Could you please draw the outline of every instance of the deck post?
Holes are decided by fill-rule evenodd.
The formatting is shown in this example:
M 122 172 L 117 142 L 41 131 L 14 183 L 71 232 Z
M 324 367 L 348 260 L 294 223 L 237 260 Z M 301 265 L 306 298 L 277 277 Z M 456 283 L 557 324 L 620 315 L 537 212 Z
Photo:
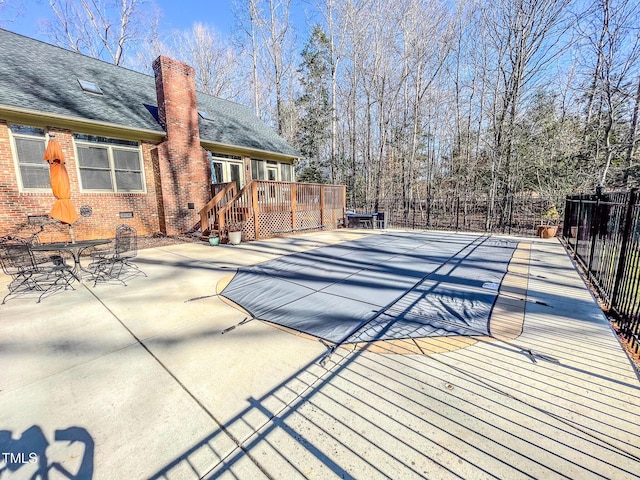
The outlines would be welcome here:
M 297 220 L 297 183 L 291 183 L 290 193 L 291 197 L 290 199 L 291 209 L 291 230 L 294 231 L 296 230 Z
M 251 180 L 251 189 L 252 207 L 254 222 L 254 231 L 255 239 L 258 240 L 260 239 L 259 211 L 258 192 L 258 182 Z

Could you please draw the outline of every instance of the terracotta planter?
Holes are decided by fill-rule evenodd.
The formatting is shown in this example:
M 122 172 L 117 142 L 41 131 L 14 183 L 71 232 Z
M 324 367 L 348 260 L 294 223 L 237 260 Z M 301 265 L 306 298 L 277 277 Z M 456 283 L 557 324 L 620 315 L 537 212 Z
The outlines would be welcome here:
M 552 225 L 541 225 L 537 227 L 537 235 L 541 238 L 549 238 L 553 237 L 557 234 L 558 226 Z

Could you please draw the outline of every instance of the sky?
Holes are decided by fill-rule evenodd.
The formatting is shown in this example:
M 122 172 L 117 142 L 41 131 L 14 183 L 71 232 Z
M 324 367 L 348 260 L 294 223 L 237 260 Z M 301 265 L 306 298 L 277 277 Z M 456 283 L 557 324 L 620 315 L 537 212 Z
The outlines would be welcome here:
M 195 22 L 206 23 L 215 26 L 222 34 L 227 34 L 232 31 L 235 21 L 231 8 L 232 0 L 154 0 L 163 13 L 161 21 L 161 27 L 164 32 L 170 32 L 176 29 L 190 29 Z M 6 0 L 0 12 L 0 27 L 23 35 L 42 40 L 46 39 L 42 34 L 40 24 L 43 19 L 52 16 L 48 0 Z
M 161 34 L 167 34 L 177 29 L 181 30 L 190 29 L 196 21 L 214 26 L 219 32 L 225 36 L 232 33 L 236 22 L 232 10 L 233 0 L 153 0 L 163 13 L 160 25 Z M 36 39 L 47 41 L 46 37 L 42 34 L 41 20 L 52 16 L 48 0 L 5 0 L 3 5 L 1 0 L 0 2 L 0 27 Z M 292 4 L 292 15 L 297 24 L 301 26 L 306 23 L 301 0 Z

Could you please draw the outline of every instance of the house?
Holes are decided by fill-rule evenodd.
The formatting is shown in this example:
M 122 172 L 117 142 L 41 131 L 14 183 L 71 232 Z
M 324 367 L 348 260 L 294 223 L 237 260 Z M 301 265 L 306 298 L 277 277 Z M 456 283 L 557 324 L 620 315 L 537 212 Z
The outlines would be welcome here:
M 202 225 L 200 211 L 212 200 L 212 183 L 234 183 L 237 191 L 253 180 L 294 182 L 293 163 L 298 153 L 246 107 L 196 91 L 193 67 L 160 55 L 153 63 L 154 77 L 133 71 L 0 29 L 0 206 L 0 236 L 11 232 L 30 217 L 48 214 L 53 203 L 48 166 L 43 157 L 48 138 L 53 135 L 63 148 L 71 185 L 71 199 L 81 216 L 74 226 L 75 236 L 80 239 L 112 237 L 117 224 L 127 223 L 143 235 L 160 232 L 171 235 L 187 232 Z

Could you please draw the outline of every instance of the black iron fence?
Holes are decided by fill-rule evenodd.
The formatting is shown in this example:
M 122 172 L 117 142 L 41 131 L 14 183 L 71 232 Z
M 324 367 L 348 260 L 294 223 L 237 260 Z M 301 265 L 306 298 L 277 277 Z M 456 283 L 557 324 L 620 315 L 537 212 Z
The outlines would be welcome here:
M 561 218 L 552 221 L 557 225 L 561 224 L 564 196 L 550 198 L 531 193 L 520 193 L 491 199 L 488 195 L 450 196 L 431 196 L 425 200 L 404 205 L 400 202 L 386 202 L 380 205 L 379 211 L 384 212 L 388 227 L 414 229 L 427 229 L 484 232 L 532 236 L 536 235 L 538 226 L 549 221 L 545 216 L 552 206 L 556 206 Z M 367 213 L 365 207 L 357 210 Z
M 581 265 L 600 296 L 605 303 L 605 308 L 612 312 L 622 335 L 637 354 L 640 347 L 640 207 L 638 191 L 604 193 L 599 187 L 593 195 L 573 195 L 566 198 L 564 222 L 562 233 L 563 240 Z

